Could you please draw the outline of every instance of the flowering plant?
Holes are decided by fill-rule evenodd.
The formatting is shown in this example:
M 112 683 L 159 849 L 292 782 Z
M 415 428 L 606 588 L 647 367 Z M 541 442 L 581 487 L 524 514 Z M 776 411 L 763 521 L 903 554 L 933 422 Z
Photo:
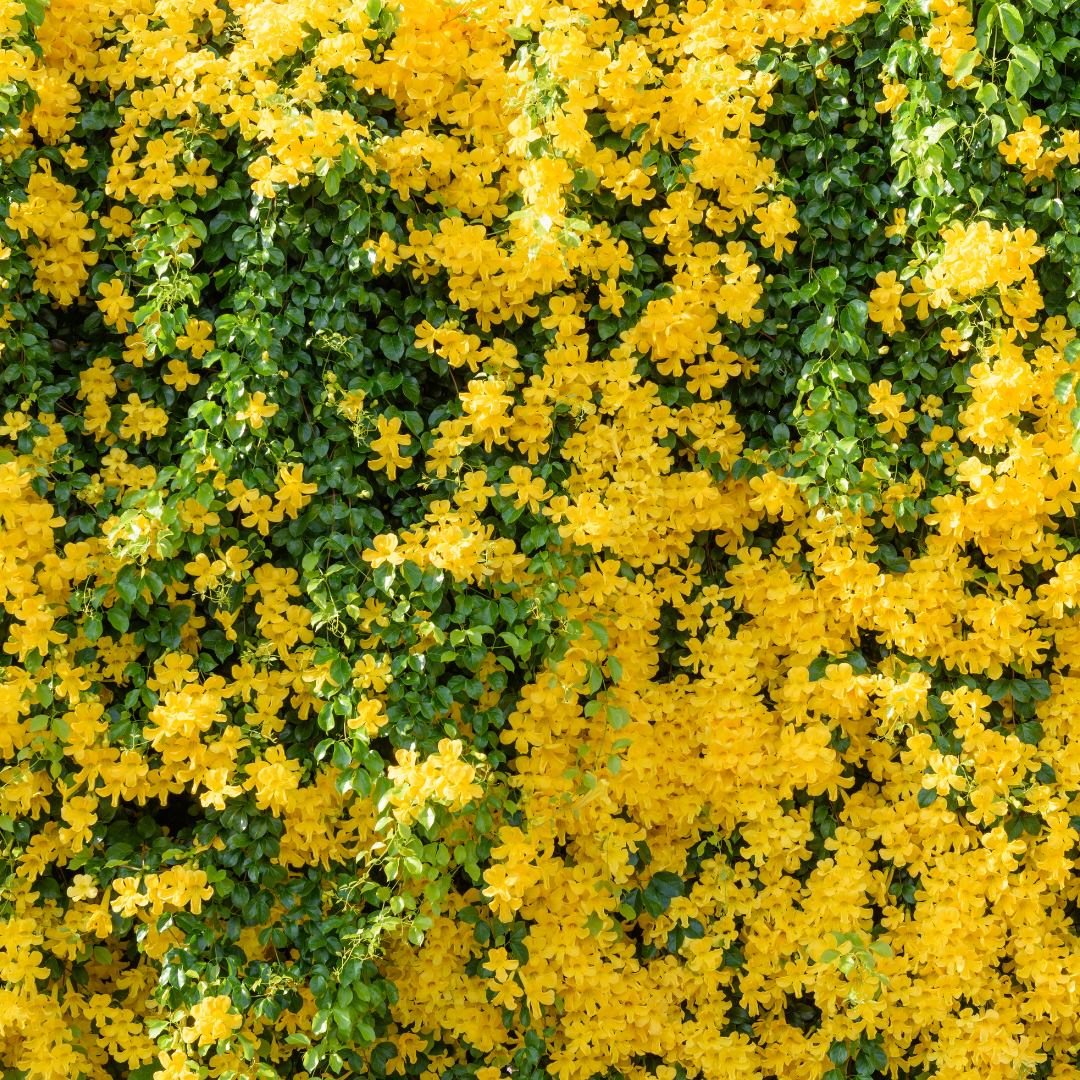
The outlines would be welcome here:
M 1080 625 L 1080 458 L 1076 32 L 1072 0 L 966 6 L 955 0 L 726 0 L 636 4 L 315 0 L 0 0 L 0 601 L 0 1064 L 16 1080 L 177 1080 L 333 1076 L 634 1078 L 1073 1077 L 1077 1068 Z

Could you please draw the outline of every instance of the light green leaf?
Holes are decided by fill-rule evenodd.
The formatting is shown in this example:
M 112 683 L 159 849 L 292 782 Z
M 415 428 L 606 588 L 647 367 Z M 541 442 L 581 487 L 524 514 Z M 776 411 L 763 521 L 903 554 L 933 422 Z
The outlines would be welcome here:
M 1021 98 L 1026 94 L 1031 82 L 1029 75 L 1024 65 L 1016 60 L 1010 60 L 1006 78 L 1006 89 L 1013 97 Z
M 978 56 L 978 50 L 972 50 L 962 54 L 957 60 L 954 66 L 953 77 L 958 82 L 971 74 L 975 67 Z
M 1007 3 L 998 4 L 997 10 L 1004 35 L 1011 44 L 1016 44 L 1022 40 L 1024 33 L 1024 20 L 1019 10 L 1011 4 Z
M 936 144 L 947 132 L 957 126 L 957 121 L 951 118 L 945 118 L 925 129 L 921 133 L 927 144 L 932 145 Z
M 1018 44 L 1012 50 L 1011 56 L 1021 63 L 1030 78 L 1034 81 L 1041 69 L 1041 59 L 1033 48 L 1024 44 Z

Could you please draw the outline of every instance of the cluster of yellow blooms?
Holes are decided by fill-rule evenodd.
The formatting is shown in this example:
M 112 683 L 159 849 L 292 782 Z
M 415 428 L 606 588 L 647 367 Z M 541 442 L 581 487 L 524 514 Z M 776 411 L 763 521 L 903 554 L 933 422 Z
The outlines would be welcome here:
M 965 53 L 974 52 L 972 67 L 978 67 L 984 59 L 977 50 L 977 40 L 973 30 L 972 13 L 967 6 L 955 0 L 931 0 L 930 9 L 934 15 L 932 27 L 922 41 L 940 57 L 942 72 L 949 77 L 953 75 L 957 62 Z M 957 80 L 949 79 L 949 86 L 954 87 L 959 83 L 969 86 L 975 79 L 969 75 Z
M 1080 132 L 1065 129 L 1061 133 L 1061 147 L 1049 150 L 1044 150 L 1044 138 L 1050 129 L 1035 115 L 1024 119 L 1020 130 L 1011 134 L 1000 144 L 999 149 L 1010 165 L 1020 164 L 1025 178 L 1030 185 L 1041 179 L 1052 179 L 1057 165 L 1066 160 L 1075 166 L 1080 159 Z
M 292 883 L 331 863 L 365 866 L 437 806 L 449 821 L 434 859 L 495 839 L 470 889 L 458 883 L 434 902 L 423 875 L 406 887 L 427 934 L 389 937 L 378 968 L 396 987 L 383 1074 L 498 1080 L 532 1032 L 546 1031 L 546 1070 L 561 1079 L 821 1080 L 836 1042 L 874 1041 L 893 1068 L 953 1080 L 1078 1077 L 1080 942 L 1075 931 L 1080 797 L 1080 556 L 1059 532 L 1080 505 L 1080 455 L 1073 449 L 1077 333 L 1045 310 L 1036 270 L 1045 250 L 1032 230 L 953 221 L 918 277 L 879 273 L 867 310 L 886 335 L 993 293 L 1004 315 L 975 350 L 954 427 L 929 425 L 926 455 L 942 449 L 955 489 L 934 499 L 908 549 L 885 561 L 870 526 L 925 489 L 920 472 L 899 479 L 863 514 L 816 503 L 762 457 L 754 476 L 734 469 L 753 452 L 723 390 L 755 367 L 723 342 L 724 327 L 757 325 L 767 268 L 793 251 L 799 211 L 751 134 L 772 102 L 775 76 L 751 63 L 769 40 L 794 46 L 830 37 L 878 5 L 862 0 L 650 4 L 631 35 L 594 0 L 446 4 L 402 0 L 385 35 L 377 1 L 248 0 L 229 9 L 208 0 L 53 0 L 38 33 L 42 57 L 0 50 L 0 80 L 28 83 L 41 99 L 0 146 L 0 158 L 34 138 L 82 169 L 72 136 L 84 86 L 106 87 L 122 102 L 100 187 L 113 209 L 93 215 L 43 155 L 7 216 L 34 268 L 34 288 L 60 307 L 96 308 L 135 368 L 161 368 L 167 399 L 140 395 L 105 355 L 88 360 L 64 406 L 107 451 L 80 498 L 93 510 L 113 487 L 126 499 L 84 540 L 63 542 L 54 457 L 69 435 L 54 414 L 23 406 L 0 427 L 0 594 L 6 615 L 0 705 L 0 1065 L 27 1080 L 294 1076 L 293 1047 L 312 1042 L 314 995 L 271 1018 L 215 991 L 177 1017 L 155 999 L 163 959 L 216 895 L 200 856 L 226 850 L 220 835 L 181 849 L 160 837 L 151 864 L 128 865 L 106 885 L 81 872 L 120 805 L 156 808 L 180 797 L 220 814 L 243 795 L 280 826 L 271 863 Z M 387 734 L 392 665 L 373 633 L 344 675 L 320 654 L 307 579 L 265 540 L 321 497 L 292 461 L 260 480 L 207 456 L 195 466 L 207 482 L 170 517 L 152 502 L 167 467 L 140 454 L 170 427 L 173 399 L 202 381 L 180 356 L 149 357 L 124 280 L 90 281 L 101 244 L 126 242 L 143 207 L 216 189 L 212 145 L 238 130 L 259 149 L 246 173 L 262 199 L 364 160 L 404 200 L 445 211 L 438 225 L 409 223 L 407 244 L 382 231 L 367 247 L 375 271 L 443 284 L 461 322 L 412 321 L 415 348 L 450 365 L 452 405 L 419 448 L 400 416 L 376 417 L 366 467 L 379 482 L 397 483 L 414 464 L 453 493 L 428 500 L 415 528 L 377 535 L 363 557 L 374 574 L 411 566 L 522 602 L 540 596 L 541 574 L 498 528 L 495 499 L 551 528 L 554 552 L 588 551 L 586 570 L 552 599 L 582 632 L 524 685 L 501 733 L 515 809 L 480 819 L 489 776 L 464 723 L 430 755 L 398 749 L 384 789 L 352 790 L 338 762 L 301 763 L 278 738 L 288 723 L 331 715 L 342 691 L 359 697 L 341 726 L 367 743 Z M 645 239 L 663 249 L 668 283 L 601 352 L 589 311 L 623 314 L 635 257 L 629 230 L 573 216 L 582 184 L 649 213 Z M 90 613 L 115 610 L 126 588 L 177 613 L 175 644 L 150 660 L 145 635 Z M 1080 155 L 1076 131 L 1046 151 L 1041 121 L 1028 119 L 1000 151 L 1031 182 Z M 955 0 L 934 0 L 927 42 L 948 76 L 974 43 L 969 12 Z M 329 101 L 329 77 L 390 101 L 403 130 L 371 129 Z M 878 433 L 900 442 L 916 422 L 915 401 L 885 378 L 868 387 Z M 278 961 L 280 903 L 228 932 L 251 963 Z M 229 419 L 266 434 L 281 407 L 258 390 Z M 155 583 L 139 569 L 196 539 L 175 581 Z M 212 323 L 192 317 L 176 349 L 200 361 L 212 346 Z M 492 643 L 477 678 L 484 707 L 499 701 L 499 646 Z M 203 638 L 216 629 L 246 650 L 220 671 Z M 503 328 L 534 323 L 542 346 L 528 364 Z M 659 156 L 689 148 L 680 185 L 657 185 Z M 357 618 L 366 634 L 401 616 L 372 599 Z M 23 4 L 0 2 L 0 37 L 15 38 Z M 544 94 L 534 58 L 515 49 L 529 35 L 558 94 Z M 559 448 L 560 481 L 547 469 L 557 421 L 574 422 Z M 407 659 L 421 667 L 437 638 L 419 613 L 424 635 Z M 478 935 L 478 919 L 520 925 L 517 937 Z M 588 133 L 586 118 L 600 114 L 623 151 Z M 684 380 L 689 402 L 668 396 L 650 374 Z M 674 666 L 662 639 L 671 627 L 689 637 Z M 723 584 L 702 582 L 711 560 L 728 560 Z M 941 342 L 954 356 L 972 347 L 950 327 Z M 365 397 L 353 391 L 341 412 L 358 423 Z M 514 459 L 502 473 L 477 463 L 494 452 Z M 237 39 L 226 54 L 206 45 L 221 33 Z M 13 822 L 33 823 L 31 839 L 16 843 Z M 939 419 L 941 399 L 925 399 L 921 415 Z M 747 225 L 761 251 L 729 235 Z M 889 83 L 882 114 L 905 98 Z M 945 691 L 927 672 L 949 669 Z M 183 122 L 157 138 L 161 118 Z
M 35 271 L 35 286 L 62 303 L 69 304 L 78 298 L 88 278 L 89 268 L 97 262 L 98 254 L 85 248 L 86 242 L 94 239 L 94 230 L 88 227 L 90 219 L 81 209 L 82 203 L 75 198 L 76 190 L 73 186 L 61 183 L 52 176 L 50 164 L 46 159 L 40 171 L 33 173 L 28 183 L 26 201 L 12 208 L 8 221 L 24 240 L 33 237 L 36 242 L 26 247 Z
M 870 295 L 869 316 L 891 335 L 904 331 L 901 306 L 912 307 L 920 320 L 926 320 L 931 309 L 946 309 L 956 303 L 996 287 L 1001 306 L 1011 318 L 1016 331 L 1025 337 L 1039 326 L 1033 319 L 1045 305 L 1032 267 L 1046 252 L 1036 244 L 1036 234 L 1030 230 L 993 229 L 986 220 L 965 226 L 956 221 L 941 230 L 942 248 L 934 264 L 924 277 L 912 276 L 910 283 L 911 292 L 906 293 L 894 270 L 877 274 L 878 287 Z

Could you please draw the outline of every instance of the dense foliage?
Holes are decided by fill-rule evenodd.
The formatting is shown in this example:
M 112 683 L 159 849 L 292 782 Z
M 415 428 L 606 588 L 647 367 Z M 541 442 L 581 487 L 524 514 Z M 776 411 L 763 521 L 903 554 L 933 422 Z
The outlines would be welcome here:
M 5 659 L 0 697 L 0 1065 L 15 1079 L 372 1076 L 656 1080 L 1076 1077 L 1080 1041 L 1080 612 L 1080 404 L 1079 4 L 941 0 L 692 0 L 671 4 L 279 0 L 0 0 L 0 581 Z

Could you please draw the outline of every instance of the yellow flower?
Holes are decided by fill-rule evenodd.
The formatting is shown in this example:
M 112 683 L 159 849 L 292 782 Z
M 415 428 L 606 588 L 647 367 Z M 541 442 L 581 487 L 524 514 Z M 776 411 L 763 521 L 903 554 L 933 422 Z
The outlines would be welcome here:
M 0 436 L 6 436 L 10 438 L 16 438 L 20 432 L 29 429 L 31 422 L 31 418 L 19 411 L 4 413 L 4 423 L 0 428 Z
M 99 892 L 94 879 L 91 875 L 83 874 L 76 874 L 73 879 L 73 883 L 67 890 L 67 896 L 73 900 L 78 901 L 94 899 Z
M 908 98 L 909 92 L 906 84 L 886 82 L 883 86 L 884 100 L 875 103 L 875 109 L 879 114 L 892 113 Z
M 297 465 L 290 468 L 284 465 L 279 469 L 278 489 L 274 496 L 281 508 L 291 519 L 295 519 L 299 511 L 311 501 L 310 496 L 319 490 L 317 484 L 304 482 L 304 465 Z
M 619 316 L 625 306 L 625 301 L 617 281 L 613 278 L 599 285 L 599 304 L 601 308 L 611 311 L 614 316 Z
M 928 440 L 921 442 L 921 448 L 923 453 L 928 455 L 934 452 L 940 445 L 949 441 L 953 435 L 953 429 L 946 426 L 935 425 Z
M 906 399 L 903 393 L 892 394 L 892 384 L 887 380 L 882 380 L 869 387 L 871 402 L 867 410 L 872 414 L 882 416 L 883 420 L 877 426 L 877 430 L 883 434 L 894 433 L 897 438 L 904 438 L 907 431 L 907 423 L 914 419 L 914 410 L 904 410 Z
M 185 362 L 181 360 L 171 360 L 168 366 L 168 372 L 163 375 L 163 381 L 174 386 L 179 393 L 191 386 L 195 386 L 199 381 L 201 377 L 190 372 Z
M 228 572 L 233 582 L 242 580 L 244 573 L 253 565 L 251 560 L 247 560 L 248 550 L 244 548 L 234 546 L 229 548 L 223 557 Z
M 899 302 L 903 293 L 903 285 L 897 281 L 897 276 L 895 271 L 877 273 L 875 281 L 879 287 L 871 292 L 868 307 L 869 318 L 882 324 L 882 329 L 886 334 L 902 333 L 904 329 Z
M 928 395 L 920 400 L 920 408 L 923 413 L 932 418 L 939 418 L 942 414 L 942 408 L 943 402 L 941 398 L 936 395 Z
M 907 226 L 906 219 L 906 209 L 902 208 L 898 208 L 893 210 L 893 223 L 885 227 L 885 236 L 891 238 L 895 236 L 902 236 L 906 230 Z
M 477 511 L 481 511 L 485 509 L 491 496 L 496 495 L 496 488 L 487 484 L 487 473 L 485 469 L 471 471 L 464 475 L 458 488 L 454 495 L 455 504 L 462 507 L 474 506 Z
M 135 304 L 133 298 L 126 294 L 123 284 L 119 279 L 114 279 L 100 285 L 98 290 L 103 298 L 96 302 L 98 307 L 102 312 L 106 323 L 114 326 L 118 333 L 125 333 L 128 325 L 128 314 Z
M 85 154 L 85 150 L 82 146 L 76 145 L 71 145 L 60 152 L 66 165 L 70 168 L 74 170 L 85 168 L 88 164 Z
M 298 788 L 302 767 L 301 762 L 287 759 L 283 747 L 273 746 L 266 751 L 265 760 L 258 760 L 245 766 L 249 777 L 242 786 L 248 790 L 254 789 L 258 809 L 269 809 L 277 817 L 291 805 L 293 794 Z
M 232 1000 L 226 994 L 203 999 L 189 1011 L 193 1026 L 182 1029 L 182 1037 L 185 1042 L 197 1042 L 200 1047 L 211 1045 L 221 1039 L 230 1037 L 243 1023 L 242 1017 L 232 1010 Z
M 213 587 L 227 568 L 225 562 L 221 560 L 211 561 L 205 553 L 200 552 L 192 562 L 186 564 L 184 568 L 186 573 L 194 577 L 196 591 L 203 593 Z
M 769 203 L 766 207 L 757 209 L 754 214 L 758 221 L 753 226 L 753 230 L 761 235 L 761 242 L 764 247 L 773 247 L 773 258 L 779 260 L 796 249 L 796 241 L 788 238 L 789 233 L 798 232 L 799 226 L 794 202 L 786 195 Z
M 528 506 L 532 513 L 538 513 L 541 503 L 550 498 L 553 492 L 546 490 L 545 481 L 540 477 L 533 478 L 531 469 L 523 466 L 514 466 L 509 469 L 509 483 L 501 485 L 500 494 L 504 496 L 514 495 L 514 508 L 520 508 Z
M 187 1056 L 181 1051 L 177 1050 L 171 1053 L 165 1052 L 158 1053 L 158 1060 L 162 1068 L 152 1074 L 154 1080 L 191 1080 L 198 1075 Z
M 213 328 L 210 323 L 202 320 L 191 319 L 186 322 L 185 332 L 176 338 L 177 348 L 190 351 L 193 357 L 200 359 L 213 347 L 210 338 Z
M 131 224 L 133 217 L 131 211 L 122 206 L 114 206 L 108 214 L 102 216 L 99 220 L 101 225 L 109 230 L 109 239 L 114 241 L 124 237 L 129 237 L 133 235 Z
M 941 347 L 953 356 L 957 356 L 963 352 L 967 352 L 970 348 L 970 342 L 961 339 L 956 330 L 950 327 L 946 327 L 941 332 Z
M 370 563 L 373 569 L 377 568 L 387 562 L 394 566 L 399 565 L 404 561 L 405 556 L 396 550 L 398 543 L 397 537 L 392 534 L 375 536 L 372 541 L 373 548 L 364 550 L 362 557 L 365 561 Z
M 259 391 L 250 395 L 249 404 L 235 415 L 238 421 L 249 421 L 253 430 L 258 430 L 262 428 L 264 419 L 272 418 L 280 408 L 277 404 L 267 404 L 265 392 Z
M 390 481 L 396 480 L 399 469 L 407 469 L 412 463 L 413 457 L 400 455 L 400 448 L 413 441 L 409 434 L 400 434 L 402 423 L 401 418 L 393 417 L 388 420 L 385 416 L 379 415 L 377 422 L 378 436 L 371 440 L 370 447 L 376 454 L 376 458 L 369 458 L 368 467 L 376 471 L 385 470 Z
M 221 522 L 218 514 L 207 509 L 198 500 L 189 498 L 183 503 L 182 516 L 184 523 L 190 527 L 192 532 L 202 536 L 207 526 L 218 526 Z
M 497 982 L 504 982 L 514 970 L 518 969 L 519 963 L 516 959 L 510 958 L 505 948 L 499 947 L 490 950 L 484 961 L 484 968 L 490 971 Z

